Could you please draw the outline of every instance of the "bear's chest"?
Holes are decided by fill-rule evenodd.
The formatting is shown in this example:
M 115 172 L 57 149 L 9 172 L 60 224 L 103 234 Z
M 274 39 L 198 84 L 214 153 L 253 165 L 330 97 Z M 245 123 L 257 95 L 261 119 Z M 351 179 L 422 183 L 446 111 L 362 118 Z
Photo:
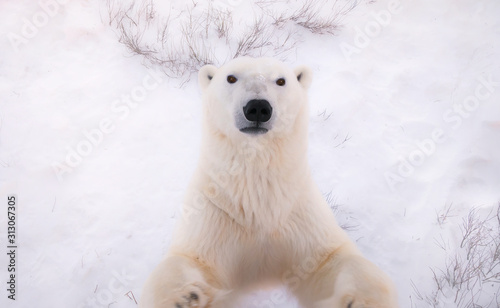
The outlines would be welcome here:
M 241 241 L 239 247 L 236 258 L 234 258 L 228 263 L 233 265 L 229 273 L 236 285 L 250 285 L 255 282 L 264 280 L 271 281 L 279 281 L 285 272 L 294 262 L 294 256 L 290 252 L 290 242 L 284 239 L 282 235 L 270 233 L 267 237 L 255 238 Z

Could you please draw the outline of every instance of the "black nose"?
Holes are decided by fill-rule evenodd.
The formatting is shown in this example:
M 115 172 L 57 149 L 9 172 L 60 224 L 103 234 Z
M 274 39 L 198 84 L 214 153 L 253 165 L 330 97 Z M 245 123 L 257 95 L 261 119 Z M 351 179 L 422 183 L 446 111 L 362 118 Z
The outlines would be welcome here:
M 243 111 L 246 119 L 253 122 L 266 122 L 270 120 L 272 113 L 272 108 L 268 101 L 264 100 L 255 99 L 250 101 L 243 107 Z

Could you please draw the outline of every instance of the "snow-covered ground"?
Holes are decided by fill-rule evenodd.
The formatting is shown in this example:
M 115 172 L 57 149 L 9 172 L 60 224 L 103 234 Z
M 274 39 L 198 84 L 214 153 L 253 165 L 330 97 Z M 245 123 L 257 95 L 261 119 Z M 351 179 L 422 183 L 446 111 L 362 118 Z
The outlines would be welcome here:
M 0 201 L 0 251 L 0 307 L 136 307 L 143 282 L 168 248 L 183 194 L 197 160 L 200 141 L 200 99 L 195 77 L 180 88 L 178 82 L 142 65 L 141 57 L 132 56 L 106 21 L 106 4 L 90 0 L 57 2 L 0 1 Z M 435 292 L 432 268 L 439 276 L 453 256 L 462 254 L 463 220 L 473 208 L 483 217 L 498 206 L 500 199 L 500 82 L 500 2 L 494 0 L 390 1 L 362 2 L 342 20 L 344 27 L 336 36 L 310 34 L 286 59 L 291 65 L 308 64 L 316 74 L 310 92 L 310 160 L 315 180 L 336 209 L 339 222 L 346 227 L 365 255 L 388 273 L 398 286 L 401 307 L 432 307 L 420 299 Z M 16 301 L 8 300 L 7 209 L 7 195 L 18 195 L 17 228 Z M 489 274 L 497 277 L 474 287 L 476 302 L 483 307 L 499 307 L 500 270 L 497 265 Z M 281 300 L 273 291 L 251 293 L 246 307 L 297 307 L 292 298 Z M 456 288 L 444 288 L 435 307 L 465 307 L 468 299 L 457 305 Z M 499 237 L 495 219 L 486 224 L 493 238 Z M 45 14 L 41 3 L 52 3 Z

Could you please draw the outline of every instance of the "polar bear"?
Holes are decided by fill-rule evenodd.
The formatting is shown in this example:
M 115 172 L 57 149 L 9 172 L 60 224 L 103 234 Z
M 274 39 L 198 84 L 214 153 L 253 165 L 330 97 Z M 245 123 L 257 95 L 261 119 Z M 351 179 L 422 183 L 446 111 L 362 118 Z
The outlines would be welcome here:
M 249 290 L 275 285 L 285 285 L 303 307 L 348 308 L 397 308 L 396 292 L 390 280 L 380 269 L 364 258 L 346 234 L 337 224 L 332 212 L 311 177 L 307 159 L 308 115 L 307 91 L 313 74 L 306 66 L 292 70 L 276 59 L 242 57 L 231 61 L 219 68 L 209 65 L 202 67 L 198 76 L 203 98 L 203 126 L 201 151 L 197 169 L 187 191 L 182 217 L 178 223 L 169 252 L 149 277 L 144 287 L 140 308 L 238 307 L 238 299 Z

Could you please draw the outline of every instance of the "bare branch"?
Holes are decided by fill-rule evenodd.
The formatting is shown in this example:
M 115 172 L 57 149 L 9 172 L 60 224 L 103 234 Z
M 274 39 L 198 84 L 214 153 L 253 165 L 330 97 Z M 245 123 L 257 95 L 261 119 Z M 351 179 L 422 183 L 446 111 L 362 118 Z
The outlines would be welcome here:
M 305 2 L 294 0 L 286 4 L 289 10 L 282 13 L 275 13 L 277 7 L 286 2 L 262 0 L 254 4 L 254 18 L 250 23 L 242 22 L 236 25 L 233 20 L 233 7 L 210 1 L 204 3 L 193 1 L 183 3 L 184 7 L 173 9 L 165 13 L 156 8 L 154 0 L 123 1 L 107 0 L 108 14 L 108 23 L 116 30 L 120 42 L 126 46 L 132 54 L 141 56 L 147 65 L 158 65 L 170 77 L 179 79 L 184 83 L 203 65 L 210 63 L 218 65 L 228 59 L 246 55 L 278 57 L 284 61 L 289 52 L 295 49 L 301 41 L 300 28 L 319 35 L 333 34 L 339 26 L 339 18 L 351 9 L 357 1 L 342 1 L 309 0 Z M 336 2 L 349 3 L 343 6 Z
M 462 218 L 459 228 L 462 236 L 459 247 L 455 250 L 450 252 L 442 269 L 431 269 L 435 287 L 431 293 L 425 297 L 425 302 L 432 307 L 441 307 L 439 303 L 452 301 L 457 308 L 480 307 L 496 307 L 500 293 L 495 293 L 493 299 L 489 292 L 482 289 L 486 285 L 500 289 L 500 204 L 495 209 L 486 214 L 481 214 L 478 208 L 471 209 L 466 216 Z M 450 216 L 451 208 L 449 205 L 441 214 L 437 214 L 438 222 L 443 222 Z M 441 235 L 441 240 L 435 243 L 448 253 L 448 246 Z M 423 298 L 422 294 L 418 293 L 416 287 L 414 289 L 417 299 Z

